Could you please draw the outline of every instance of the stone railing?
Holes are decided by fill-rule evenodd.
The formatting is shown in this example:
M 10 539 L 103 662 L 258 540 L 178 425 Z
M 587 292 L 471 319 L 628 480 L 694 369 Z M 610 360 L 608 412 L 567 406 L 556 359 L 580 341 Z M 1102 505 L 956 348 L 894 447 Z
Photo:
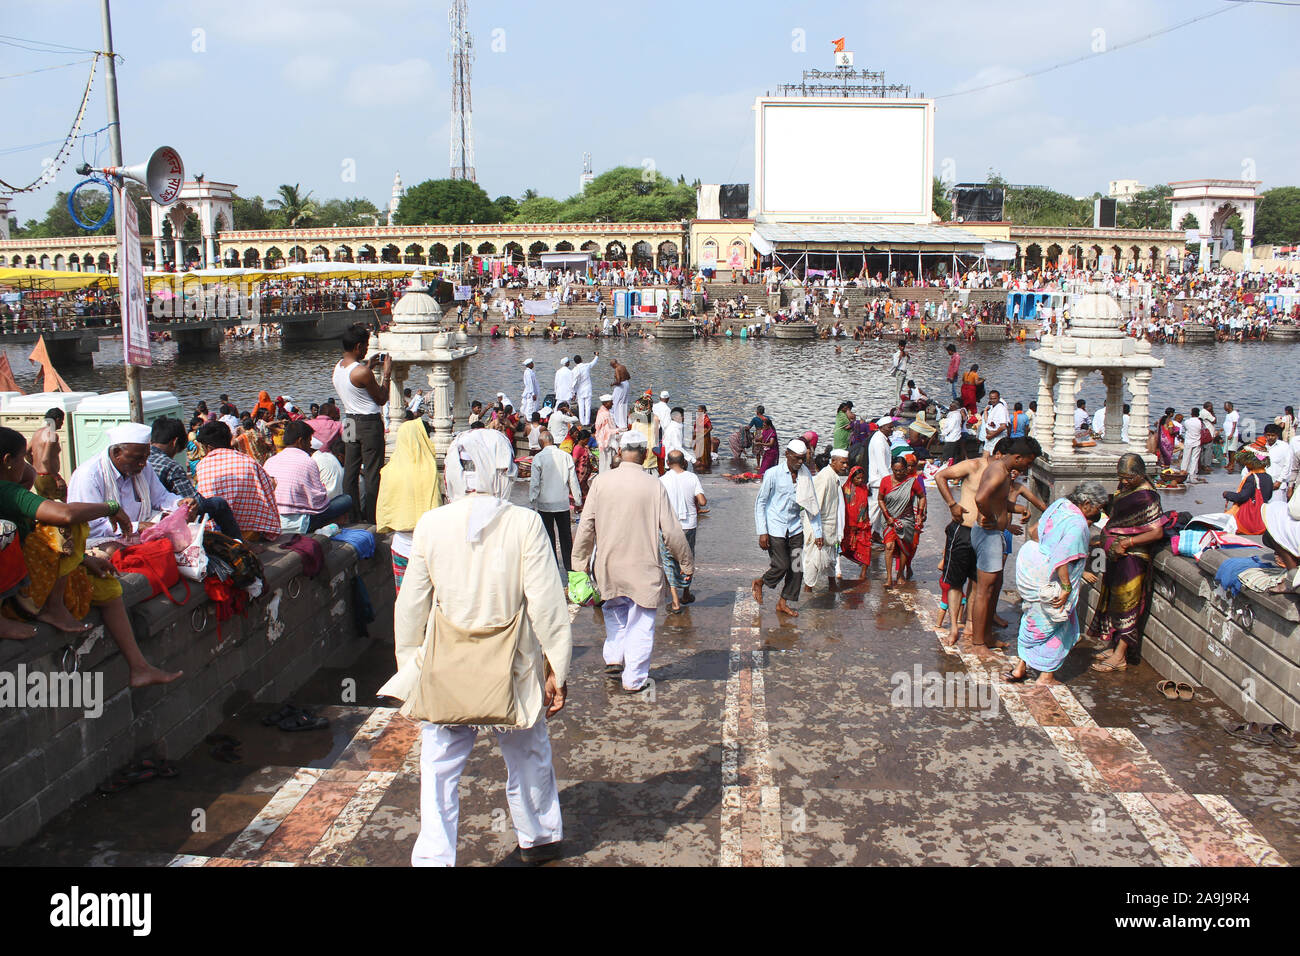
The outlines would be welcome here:
M 319 537 L 327 560 L 315 578 L 304 577 L 299 554 L 272 546 L 262 553 L 266 588 L 245 612 L 218 624 L 216 610 L 199 583 L 189 582 L 189 600 L 183 582 L 170 592 L 185 604 L 176 606 L 161 595 L 149 599 L 150 585 L 139 575 L 123 575 L 124 597 L 140 649 L 151 662 L 167 670 L 184 670 L 184 676 L 171 684 L 132 690 L 128 685 L 128 667 L 101 623 L 86 635 L 73 638 L 43 626 L 31 641 L 0 641 L 0 681 L 21 673 L 55 675 L 75 669 L 102 678 L 101 714 L 87 717 L 84 708 L 0 705 L 0 845 L 13 845 L 31 837 L 52 818 L 89 793 L 117 769 L 142 756 L 178 758 L 205 738 L 227 717 L 248 704 L 282 702 L 322 665 L 348 663 L 370 645 L 354 625 L 354 578 L 362 577 L 377 617 L 368 630 L 375 637 L 391 637 L 394 588 L 387 544 L 379 543 L 374 557 L 362 561 L 351 546 Z

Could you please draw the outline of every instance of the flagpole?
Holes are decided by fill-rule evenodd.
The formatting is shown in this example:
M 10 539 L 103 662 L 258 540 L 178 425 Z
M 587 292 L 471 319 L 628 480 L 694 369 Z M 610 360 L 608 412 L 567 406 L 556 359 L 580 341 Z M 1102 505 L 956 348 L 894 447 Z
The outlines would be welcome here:
M 106 67 L 106 94 L 111 163 L 115 167 L 122 167 L 124 163 L 121 139 L 115 64 L 111 26 L 110 0 L 101 0 L 101 9 Z M 126 381 L 131 421 L 139 423 L 144 422 L 139 367 L 127 362 L 126 367 Z M 119 287 L 119 306 L 123 324 L 124 337 L 123 341 L 125 361 L 125 304 L 122 298 L 121 276 L 126 263 L 118 261 Z M 123 202 L 129 201 L 125 187 L 121 192 Z M 119 217 L 123 214 L 118 210 Z

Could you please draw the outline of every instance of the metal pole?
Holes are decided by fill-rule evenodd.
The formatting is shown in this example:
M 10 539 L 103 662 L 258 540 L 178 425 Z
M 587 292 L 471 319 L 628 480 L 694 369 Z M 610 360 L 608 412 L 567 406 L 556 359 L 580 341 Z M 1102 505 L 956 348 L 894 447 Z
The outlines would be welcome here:
M 114 55 L 111 26 L 110 0 L 101 0 L 101 8 L 106 66 L 106 94 L 111 160 L 113 166 L 120 167 L 124 165 L 121 137 Z M 144 422 L 139 367 L 128 364 L 126 368 L 126 381 L 131 421 L 139 423 Z M 125 262 L 118 262 L 120 296 L 120 278 Z M 123 197 L 127 196 L 124 188 Z

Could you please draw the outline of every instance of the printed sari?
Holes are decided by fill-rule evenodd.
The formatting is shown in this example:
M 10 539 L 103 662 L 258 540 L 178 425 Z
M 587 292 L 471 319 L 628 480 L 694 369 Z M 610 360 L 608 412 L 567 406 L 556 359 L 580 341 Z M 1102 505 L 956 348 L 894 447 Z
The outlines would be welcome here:
M 756 456 L 758 460 L 758 473 L 763 474 L 777 463 L 778 457 L 778 446 L 777 434 L 770 420 L 765 422 L 764 428 L 754 443 Z
M 841 554 L 864 568 L 870 563 L 872 554 L 872 529 L 870 517 L 870 489 L 868 484 L 854 485 L 854 474 L 860 472 L 865 476 L 865 471 L 860 465 L 851 469 L 843 491 L 845 498 L 845 525 L 841 537 Z
M 1149 485 L 1145 484 L 1129 491 L 1115 494 L 1107 509 L 1109 521 L 1102 535 L 1102 545 L 1106 553 L 1105 568 L 1100 583 L 1096 608 L 1088 629 L 1089 635 L 1111 643 L 1121 639 L 1126 642 L 1128 663 L 1136 663 L 1140 658 L 1140 645 L 1145 617 L 1149 608 L 1152 576 L 1149 572 L 1153 554 L 1159 542 L 1132 547 L 1122 556 L 1113 556 L 1110 551 L 1119 538 L 1136 535 L 1163 527 L 1163 512 L 1159 494 Z
M 881 480 L 879 489 L 880 503 L 884 520 L 883 542 L 888 545 L 891 541 L 895 543 L 895 558 L 896 570 L 900 572 L 909 566 L 915 553 L 918 540 L 915 501 L 918 497 L 924 498 L 925 493 L 917 478 L 909 477 L 898 483 L 892 474 L 886 474 Z
M 1176 439 L 1175 431 L 1170 427 L 1172 421 L 1159 426 L 1158 435 L 1157 454 L 1159 463 L 1164 466 L 1168 466 L 1172 463 Z
M 1023 608 L 1018 638 L 1018 653 L 1028 666 L 1042 672 L 1053 672 L 1060 667 L 1079 638 L 1080 629 L 1076 610 L 1089 547 L 1090 535 L 1088 520 L 1074 504 L 1063 498 L 1052 503 L 1043 514 L 1038 525 L 1038 541 L 1027 540 L 1019 551 L 1015 568 L 1016 586 L 1022 598 Z M 1072 589 L 1063 608 L 1054 608 L 1050 601 L 1059 595 L 1057 569 L 1066 564 Z
M 697 470 L 707 470 L 711 468 L 712 445 L 712 435 L 711 420 L 707 413 L 697 412 L 695 420 L 693 451 L 696 458 L 695 466 Z

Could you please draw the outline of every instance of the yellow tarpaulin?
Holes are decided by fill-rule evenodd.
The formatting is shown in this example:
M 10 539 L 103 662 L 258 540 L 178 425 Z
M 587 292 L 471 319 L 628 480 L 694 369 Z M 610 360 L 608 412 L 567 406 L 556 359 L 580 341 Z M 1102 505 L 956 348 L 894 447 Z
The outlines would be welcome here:
M 272 270 L 224 268 L 175 273 L 144 272 L 145 284 L 151 289 L 160 285 L 170 287 L 179 282 L 188 287 L 193 285 L 248 284 L 299 278 L 334 279 L 395 279 L 408 278 L 417 270 L 427 274 L 445 274 L 451 267 L 387 263 L 311 262 L 292 264 Z M 99 273 L 19 268 L 0 268 L 0 285 L 23 290 L 43 290 L 68 291 L 88 288 L 117 289 L 116 273 Z
M 116 288 L 117 282 L 116 275 L 108 273 L 96 273 L 59 270 L 45 270 L 21 268 L 0 268 L 0 286 L 7 286 L 22 290 L 46 290 L 65 291 L 82 289 L 91 287 L 104 288 Z

